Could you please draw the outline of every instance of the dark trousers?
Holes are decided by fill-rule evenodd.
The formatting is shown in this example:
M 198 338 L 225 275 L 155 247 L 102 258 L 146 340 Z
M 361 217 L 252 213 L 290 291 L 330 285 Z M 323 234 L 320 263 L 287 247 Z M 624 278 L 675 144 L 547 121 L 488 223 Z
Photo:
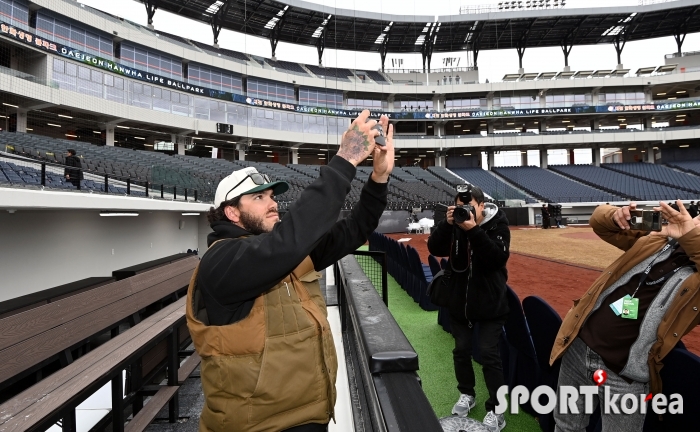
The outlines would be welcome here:
M 307 424 L 290 428 L 281 432 L 326 432 L 328 429 L 328 424 L 310 423 L 312 424 Z
M 71 178 L 67 180 L 72 184 L 77 188 L 78 188 L 80 184 L 80 180 L 76 178 Z
M 499 341 L 505 320 L 491 320 L 489 321 L 479 321 L 479 336 L 478 340 L 482 363 L 485 382 L 489 393 L 489 397 L 485 404 L 486 411 L 493 411 L 497 403 L 496 395 L 498 390 L 504 383 L 503 371 L 499 347 Z M 472 352 L 473 328 L 466 323 L 451 318 L 450 324 L 452 333 L 455 339 L 455 348 L 453 352 L 454 367 L 460 393 L 476 397 L 475 390 L 475 377 L 472 362 Z

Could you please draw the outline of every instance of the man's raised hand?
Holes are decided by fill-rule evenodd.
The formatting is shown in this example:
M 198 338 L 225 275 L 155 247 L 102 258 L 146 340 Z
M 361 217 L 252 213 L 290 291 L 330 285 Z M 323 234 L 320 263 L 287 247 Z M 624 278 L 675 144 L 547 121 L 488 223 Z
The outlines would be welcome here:
M 368 110 L 363 110 L 355 120 L 351 124 L 348 130 L 343 134 L 339 150 L 337 156 L 341 157 L 356 166 L 366 159 L 374 150 L 376 145 L 374 139 L 375 136 L 379 135 L 379 131 L 372 129 L 378 122 L 374 120 L 368 120 L 370 113 Z

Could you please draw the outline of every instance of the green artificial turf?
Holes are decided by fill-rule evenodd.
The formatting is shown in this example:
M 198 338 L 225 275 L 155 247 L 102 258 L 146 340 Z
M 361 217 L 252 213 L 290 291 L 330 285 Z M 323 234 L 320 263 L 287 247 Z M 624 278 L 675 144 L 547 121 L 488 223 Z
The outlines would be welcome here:
M 452 407 L 459 397 L 453 365 L 452 352 L 454 345 L 454 338 L 437 324 L 437 311 L 429 312 L 421 309 L 391 275 L 388 275 L 388 308 L 418 354 L 420 369 L 418 373 L 422 382 L 422 387 L 438 419 L 450 415 Z M 476 406 L 471 410 L 469 417 L 482 421 L 486 413 L 484 403 L 488 397 L 481 366 L 474 361 L 477 401 Z M 541 430 L 536 420 L 530 415 L 521 411 L 518 415 L 505 414 L 507 423 L 505 431 L 531 432 L 540 432 Z M 368 266 L 380 266 L 372 260 L 361 260 L 361 265 L 367 274 L 372 275 L 378 272 L 369 270 Z M 380 286 L 381 280 L 372 281 L 375 286 Z M 360 250 L 367 250 L 364 245 Z

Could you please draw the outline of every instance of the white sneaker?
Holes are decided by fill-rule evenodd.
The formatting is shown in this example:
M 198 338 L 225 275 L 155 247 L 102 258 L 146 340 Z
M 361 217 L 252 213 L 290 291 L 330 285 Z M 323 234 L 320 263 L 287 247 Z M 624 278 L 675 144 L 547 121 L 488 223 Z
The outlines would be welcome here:
M 494 411 L 489 411 L 484 418 L 483 423 L 487 428 L 491 432 L 500 432 L 506 425 L 506 423 L 503 414 L 496 415 Z
M 469 413 L 470 409 L 472 409 L 475 405 L 475 399 L 473 396 L 465 394 L 461 394 L 459 399 L 455 405 L 454 405 L 452 410 L 452 414 L 462 417 L 466 417 Z

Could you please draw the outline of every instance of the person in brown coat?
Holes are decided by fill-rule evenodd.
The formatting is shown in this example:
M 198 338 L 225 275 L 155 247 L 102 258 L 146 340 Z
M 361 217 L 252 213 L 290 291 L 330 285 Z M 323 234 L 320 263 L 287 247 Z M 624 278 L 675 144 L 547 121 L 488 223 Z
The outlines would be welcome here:
M 614 395 L 662 393 L 662 384 L 659 373 L 663 365 L 664 358 L 684 335 L 691 331 L 700 321 L 698 310 L 700 306 L 700 275 L 695 270 L 700 258 L 700 218 L 691 218 L 681 201 L 677 200 L 678 212 L 665 203 L 656 208 L 668 222 L 660 232 L 647 232 L 629 229 L 630 211 L 636 209 L 636 203 L 620 208 L 606 205 L 598 206 L 589 223 L 600 238 L 624 251 L 623 255 L 612 263 L 580 298 L 576 300 L 564 319 L 554 343 L 550 358 L 550 365 L 562 358 L 558 387 L 592 385 L 592 374 L 600 368 L 607 373 L 607 381 L 600 387 L 593 404 L 601 404 L 603 430 L 629 432 L 642 430 L 646 415 L 639 412 L 632 414 L 614 414 L 615 409 L 605 410 L 605 391 Z M 580 397 L 577 403 L 580 414 L 560 414 L 555 410 L 556 432 L 584 431 L 590 418 L 584 412 L 584 398 Z

